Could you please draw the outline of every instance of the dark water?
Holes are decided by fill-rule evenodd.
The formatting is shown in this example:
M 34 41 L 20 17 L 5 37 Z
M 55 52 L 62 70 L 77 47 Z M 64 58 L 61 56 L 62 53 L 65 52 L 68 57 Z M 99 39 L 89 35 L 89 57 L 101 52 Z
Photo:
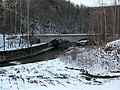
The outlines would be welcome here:
M 12 61 L 3 63 L 0 64 L 0 67 L 11 66 L 19 64 L 33 63 L 35 62 L 44 61 L 45 61 L 57 58 L 58 57 L 60 57 L 58 56 L 64 54 L 64 50 L 57 48 L 59 49 L 54 49 L 47 51 L 44 52 L 36 55 L 24 58 Z

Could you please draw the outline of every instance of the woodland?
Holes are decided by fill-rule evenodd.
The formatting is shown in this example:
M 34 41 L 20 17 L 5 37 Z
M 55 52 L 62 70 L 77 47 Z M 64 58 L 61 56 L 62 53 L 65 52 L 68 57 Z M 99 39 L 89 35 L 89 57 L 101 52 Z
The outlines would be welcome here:
M 99 7 L 91 7 L 83 5 L 80 5 L 80 6 L 70 2 L 70 0 L 69 1 L 61 0 L 8 0 L 4 1 L 0 0 L 0 33 L 3 34 L 19 34 L 23 33 L 36 34 L 76 34 L 87 33 L 98 34 L 100 35 L 99 39 L 105 41 L 107 35 L 111 35 L 110 39 L 115 39 L 119 37 L 120 35 L 120 6 L 116 4 L 116 2 L 109 6 L 100 5 Z M 100 0 L 101 2 L 103 1 L 101 0 Z

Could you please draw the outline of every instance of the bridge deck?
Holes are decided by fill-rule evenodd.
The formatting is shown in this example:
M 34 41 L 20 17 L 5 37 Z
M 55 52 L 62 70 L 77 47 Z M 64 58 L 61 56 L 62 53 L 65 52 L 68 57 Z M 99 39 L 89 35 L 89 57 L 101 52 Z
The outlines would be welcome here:
M 65 36 L 91 36 L 96 35 L 94 36 L 98 35 L 97 36 L 100 34 L 38 34 L 33 36 L 54 36 L 58 37 Z
M 94 40 L 94 38 L 97 42 L 98 40 L 99 42 L 100 36 L 99 34 L 90 34 L 86 33 L 88 34 L 85 33 L 83 34 L 39 34 L 33 35 L 36 37 L 41 39 L 41 42 L 46 42 L 47 41 L 48 42 L 52 40 L 57 38 L 61 39 L 65 39 L 71 41 L 72 42 L 76 42 L 81 39 L 85 38 L 89 38 Z M 110 39 L 111 35 L 106 35 L 108 40 L 110 40 L 109 37 Z M 24 36 L 26 36 L 25 34 Z

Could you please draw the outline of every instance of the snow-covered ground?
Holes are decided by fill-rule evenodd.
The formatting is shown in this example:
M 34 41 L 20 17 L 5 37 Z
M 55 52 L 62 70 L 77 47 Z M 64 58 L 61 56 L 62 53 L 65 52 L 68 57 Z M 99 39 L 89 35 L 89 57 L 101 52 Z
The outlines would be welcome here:
M 20 39 L 22 40 L 20 37 L 20 35 L 13 36 L 13 35 L 5 35 L 5 50 L 15 50 L 15 49 L 24 48 L 27 46 L 27 43 L 25 42 L 25 40 L 23 40 L 23 44 L 19 45 Z M 4 46 L 3 35 L 0 34 L 0 42 L 2 43 L 0 44 L 0 51 L 4 51 L 3 45 Z M 16 37 L 15 39 L 7 40 L 7 38 L 13 38 Z M 17 36 L 17 37 L 16 36 Z
M 120 86 L 120 77 L 114 78 L 88 78 L 84 75 L 82 73 L 82 69 L 89 72 L 89 73 L 93 75 L 104 76 L 108 76 L 106 75 L 113 76 L 120 76 L 120 55 L 119 48 L 120 50 L 119 43 L 120 45 L 120 40 L 119 40 L 108 43 L 105 47 L 97 48 L 98 49 L 75 48 L 79 51 L 77 51 L 77 55 L 75 60 L 72 60 L 71 53 L 72 51 L 67 52 L 66 54 L 58 57 L 58 58 L 51 60 L 39 62 L 25 64 L 13 66 L 3 67 L 0 68 L 0 90 L 47 90 L 61 90 L 59 89 L 66 90 L 119 90 Z
M 60 58 L 57 58 L 57 59 L 46 61 L 35 63 L 33 63 L 21 65 L 6 67 L 4 67 L 0 68 L 0 90 L 42 90 L 61 90 L 59 89 L 68 90 L 101 90 L 119 90 L 120 86 L 120 80 L 119 78 L 111 79 L 97 79 L 89 81 L 86 80 L 80 73 L 80 71 L 74 70 L 70 70 L 64 67 L 71 67 L 71 65 L 69 65 L 61 61 Z
M 14 50 L 20 49 L 23 48 L 27 48 L 28 47 L 27 44 L 26 40 L 22 39 L 21 37 L 20 39 L 20 35 L 12 36 L 14 35 L 5 35 L 5 51 Z M 0 51 L 4 51 L 4 48 L 3 45 L 4 47 L 3 42 L 3 35 L 0 34 Z M 31 48 L 32 47 L 37 46 L 43 44 L 45 44 L 45 41 L 44 43 L 32 44 Z M 7 40 L 7 38 L 14 38 L 15 37 L 17 38 L 13 39 Z M 19 42 L 22 41 L 22 43 Z M 30 47 L 30 44 L 29 45 Z

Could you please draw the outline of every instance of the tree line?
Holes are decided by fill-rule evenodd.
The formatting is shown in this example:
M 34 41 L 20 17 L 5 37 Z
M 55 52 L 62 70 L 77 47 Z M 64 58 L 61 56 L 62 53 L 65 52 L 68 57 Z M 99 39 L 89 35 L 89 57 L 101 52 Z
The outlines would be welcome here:
M 74 34 L 83 33 L 87 33 L 100 34 L 100 36 L 99 38 L 105 41 L 106 39 L 106 35 L 111 35 L 114 36 L 110 38 L 115 38 L 120 36 L 120 11 L 120 7 L 119 5 L 107 6 L 102 5 L 98 7 L 90 7 L 83 5 L 74 5 L 76 4 L 70 2 L 70 0 L 69 1 L 63 0 L 7 0 L 3 2 L 4 1 L 0 0 L 0 15 L 0 32 L 3 33 L 10 34 L 14 33 L 15 34 L 20 33 L 35 34 L 33 33 L 46 34 L 56 34 L 67 33 Z

